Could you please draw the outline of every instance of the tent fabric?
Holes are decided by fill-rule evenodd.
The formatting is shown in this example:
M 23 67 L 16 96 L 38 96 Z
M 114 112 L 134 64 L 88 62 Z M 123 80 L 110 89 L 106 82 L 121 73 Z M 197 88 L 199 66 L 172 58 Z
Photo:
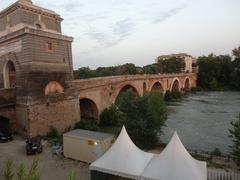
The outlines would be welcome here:
M 145 168 L 153 157 L 153 153 L 147 153 L 139 149 L 131 140 L 128 135 L 124 126 L 123 127 L 120 134 L 115 142 L 112 146 L 105 154 L 90 165 L 90 170 L 95 171 L 99 171 L 105 173 L 132 179 L 140 179 L 140 177 Z
M 171 139 L 171 140 L 167 146 L 163 151 L 163 152 L 158 155 L 155 155 L 154 157 L 142 173 L 141 180 L 207 180 L 207 173 L 206 162 L 199 161 L 194 159 L 187 151 L 180 140 L 176 131 Z

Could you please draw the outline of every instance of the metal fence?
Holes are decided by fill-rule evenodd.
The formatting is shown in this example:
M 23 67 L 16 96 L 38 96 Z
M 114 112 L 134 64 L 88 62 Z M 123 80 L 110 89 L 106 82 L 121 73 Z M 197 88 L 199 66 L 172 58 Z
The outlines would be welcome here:
M 210 180 L 240 180 L 240 172 L 229 172 L 218 170 L 208 169 L 207 175 L 207 179 Z

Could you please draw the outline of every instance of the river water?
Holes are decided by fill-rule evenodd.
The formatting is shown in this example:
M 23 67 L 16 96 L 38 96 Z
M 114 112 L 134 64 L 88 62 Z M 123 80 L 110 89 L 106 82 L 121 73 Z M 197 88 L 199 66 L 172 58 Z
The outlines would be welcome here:
M 174 104 L 169 105 L 170 110 L 170 114 L 165 126 L 163 129 L 164 135 L 160 136 L 161 142 L 168 143 L 174 131 L 178 132 L 179 136 L 186 148 L 193 150 L 201 151 L 205 151 L 212 152 L 215 148 L 219 148 L 223 153 L 229 153 L 229 147 L 232 143 L 229 137 L 229 133 L 228 129 L 231 128 L 230 121 L 236 121 L 240 112 L 240 92 L 197 92 L 196 94 L 192 94 L 185 98 L 180 102 L 172 103 Z

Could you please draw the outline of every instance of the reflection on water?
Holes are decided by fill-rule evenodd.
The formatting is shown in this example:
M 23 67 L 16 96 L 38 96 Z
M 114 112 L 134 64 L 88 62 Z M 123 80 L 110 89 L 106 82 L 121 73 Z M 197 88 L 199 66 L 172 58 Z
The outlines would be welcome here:
M 229 145 L 232 143 L 229 137 L 229 133 L 228 129 L 231 128 L 230 121 L 236 121 L 240 112 L 240 92 L 198 92 L 198 93 L 190 95 L 181 102 L 180 103 L 172 104 L 169 107 L 171 113 L 166 123 L 167 126 L 163 129 L 164 134 L 160 137 L 163 142 L 167 143 L 175 130 L 177 131 L 184 145 L 188 148 L 193 150 L 208 151 L 213 151 L 216 147 L 220 149 L 223 153 L 228 153 L 229 149 Z

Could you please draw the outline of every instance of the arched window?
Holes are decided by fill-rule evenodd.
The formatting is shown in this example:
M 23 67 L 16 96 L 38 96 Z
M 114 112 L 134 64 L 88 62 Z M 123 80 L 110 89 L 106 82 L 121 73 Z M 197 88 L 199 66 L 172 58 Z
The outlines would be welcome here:
M 46 85 L 45 90 L 45 95 L 49 95 L 53 94 L 62 93 L 64 92 L 64 89 L 62 85 L 55 81 L 51 81 Z
M 15 67 L 12 61 L 8 61 L 5 66 L 3 71 L 4 83 L 4 88 L 14 88 L 16 85 L 16 74 Z
M 42 27 L 40 24 L 36 24 L 36 27 L 38 30 L 43 28 Z

